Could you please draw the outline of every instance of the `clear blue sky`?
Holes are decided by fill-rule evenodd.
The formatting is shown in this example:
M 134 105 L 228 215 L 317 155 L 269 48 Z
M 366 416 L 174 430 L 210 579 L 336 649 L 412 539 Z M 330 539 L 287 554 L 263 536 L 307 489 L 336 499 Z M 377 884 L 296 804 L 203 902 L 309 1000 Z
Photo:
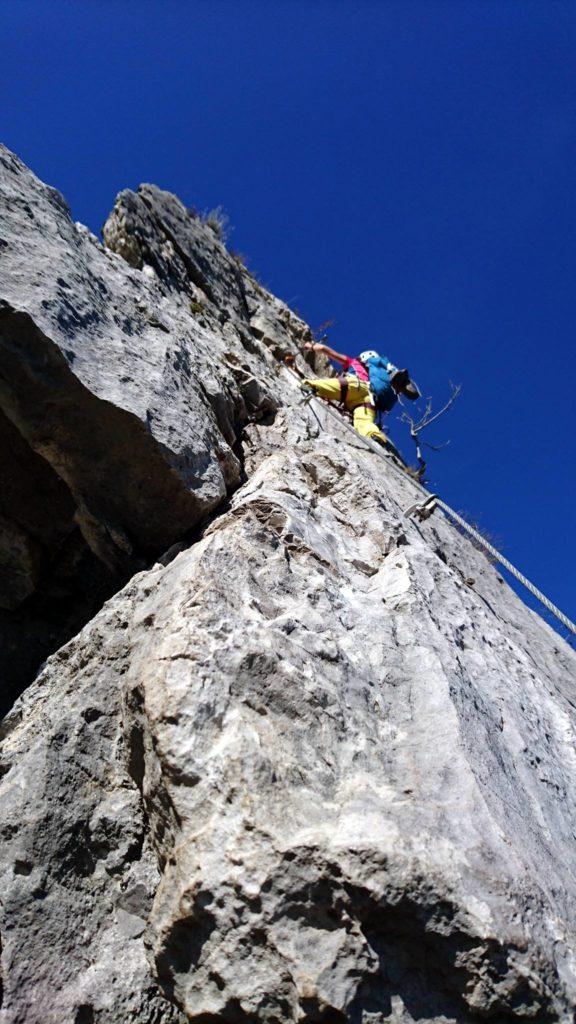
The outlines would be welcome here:
M 496 536 L 504 553 L 574 619 L 575 494 L 574 454 L 576 376 L 574 371 L 576 146 L 576 4 L 559 0 L 142 0 L 3 0 L 0 12 L 2 46 L 0 135 L 42 178 L 63 191 L 76 217 L 98 232 L 118 190 L 152 180 L 200 209 L 223 204 L 235 228 L 231 240 L 271 289 L 292 304 L 313 326 L 335 317 L 332 345 L 348 352 L 374 347 L 411 370 L 425 393 L 442 403 L 450 380 L 463 383 L 462 398 L 429 439 L 452 444 L 431 458 L 430 484 Z M 399 424 L 391 432 L 407 455 L 411 444 Z

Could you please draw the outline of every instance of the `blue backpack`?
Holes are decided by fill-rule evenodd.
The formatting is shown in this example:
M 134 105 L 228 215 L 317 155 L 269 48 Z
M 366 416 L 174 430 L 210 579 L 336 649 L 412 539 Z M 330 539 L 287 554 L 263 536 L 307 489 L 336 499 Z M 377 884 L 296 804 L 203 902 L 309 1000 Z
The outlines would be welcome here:
M 391 384 L 391 375 L 388 370 L 389 360 L 385 357 L 378 355 L 369 358 L 365 360 L 364 364 L 368 370 L 370 387 L 373 394 L 377 412 L 382 413 L 389 412 L 397 402 L 397 396 Z

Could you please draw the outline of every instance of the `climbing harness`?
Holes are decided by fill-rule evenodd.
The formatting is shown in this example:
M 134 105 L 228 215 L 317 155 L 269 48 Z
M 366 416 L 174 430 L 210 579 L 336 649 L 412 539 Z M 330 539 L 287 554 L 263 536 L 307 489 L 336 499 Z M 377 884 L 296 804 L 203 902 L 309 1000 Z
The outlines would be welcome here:
M 340 386 L 340 405 L 343 410 L 346 410 L 346 401 L 348 393 L 349 384 L 347 378 L 343 375 L 338 378 L 338 382 Z
M 525 576 L 470 524 L 437 495 L 429 492 L 415 479 L 408 474 L 396 461 L 393 455 L 381 445 L 376 443 L 369 438 L 354 431 L 354 437 L 389 464 L 395 472 L 401 473 L 404 481 L 409 482 L 419 490 L 421 497 L 405 510 L 404 516 L 408 518 L 413 516 L 420 521 L 427 519 L 439 507 L 494 558 L 501 564 L 553 615 L 571 632 L 576 635 L 576 625 L 536 587 Z M 342 424 L 340 414 L 328 403 L 323 403 L 323 408 Z M 286 368 L 289 374 L 300 383 L 298 373 L 287 364 Z M 350 424 L 345 423 L 347 429 L 353 430 Z

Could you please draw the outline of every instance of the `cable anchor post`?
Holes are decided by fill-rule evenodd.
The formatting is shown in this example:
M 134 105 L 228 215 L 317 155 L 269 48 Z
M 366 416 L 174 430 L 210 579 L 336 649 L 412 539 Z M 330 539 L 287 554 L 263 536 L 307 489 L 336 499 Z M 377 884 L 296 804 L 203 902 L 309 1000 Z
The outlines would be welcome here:
M 422 522 L 432 515 L 437 506 L 437 500 L 438 496 L 434 493 L 426 496 L 423 500 L 417 501 L 408 507 L 404 512 L 404 517 L 409 518 L 413 516 Z

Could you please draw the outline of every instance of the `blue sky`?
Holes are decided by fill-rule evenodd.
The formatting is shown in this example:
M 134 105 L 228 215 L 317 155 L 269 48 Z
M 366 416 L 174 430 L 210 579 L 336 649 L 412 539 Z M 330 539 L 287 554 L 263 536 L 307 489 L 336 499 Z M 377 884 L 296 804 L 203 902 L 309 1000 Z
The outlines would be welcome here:
M 576 374 L 574 368 L 576 5 L 562 0 L 238 0 L 82 0 L 3 0 L 0 13 L 2 39 L 0 137 L 45 180 L 63 191 L 76 217 L 98 232 L 119 190 L 149 180 L 177 193 L 188 204 L 201 209 L 223 204 L 235 229 L 229 243 L 243 253 L 266 285 L 293 305 L 314 326 L 333 317 L 332 346 L 351 353 L 374 347 L 410 370 L 426 394 L 443 403 L 451 380 L 463 384 L 462 398 L 429 438 L 452 443 L 430 458 L 430 485 L 496 537 L 504 553 L 572 617 L 576 618 L 574 583 L 574 455 Z M 395 423 L 390 431 L 407 455 L 411 450 L 404 426 Z

